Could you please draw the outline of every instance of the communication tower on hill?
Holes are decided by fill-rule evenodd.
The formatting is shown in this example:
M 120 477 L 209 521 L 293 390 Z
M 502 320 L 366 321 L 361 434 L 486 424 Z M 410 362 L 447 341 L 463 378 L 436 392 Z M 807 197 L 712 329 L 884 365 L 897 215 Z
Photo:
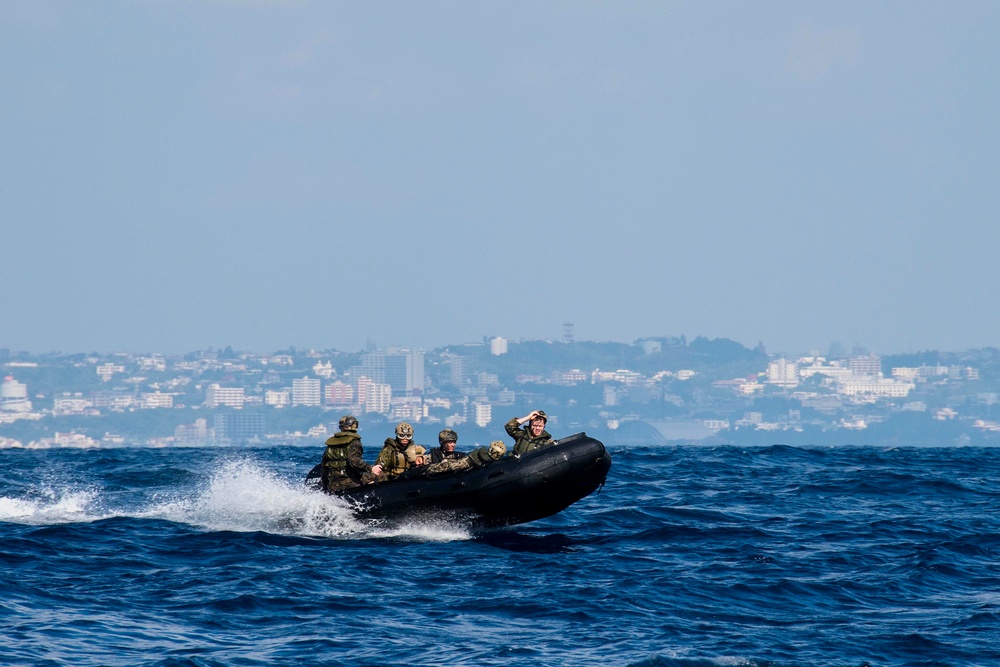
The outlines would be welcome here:
M 574 335 L 573 330 L 574 325 L 571 321 L 563 324 L 564 331 L 563 336 L 564 342 L 572 343 L 574 339 Z

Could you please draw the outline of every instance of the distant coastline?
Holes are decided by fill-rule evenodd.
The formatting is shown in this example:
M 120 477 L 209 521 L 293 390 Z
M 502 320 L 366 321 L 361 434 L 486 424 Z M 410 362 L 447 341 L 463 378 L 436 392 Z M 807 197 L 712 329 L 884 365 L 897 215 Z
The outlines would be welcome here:
M 995 446 L 1000 440 L 1000 352 L 996 348 L 881 356 L 860 348 L 799 357 L 768 354 L 761 344 L 751 349 L 729 339 L 648 337 L 629 343 L 577 341 L 509 341 L 498 336 L 475 344 L 450 345 L 427 351 L 393 348 L 349 352 L 287 349 L 268 354 L 247 353 L 230 348 L 202 350 L 183 355 L 140 354 L 33 354 L 0 348 L 0 447 L 236 446 L 319 443 L 333 431 L 340 414 L 357 414 L 369 442 L 379 442 L 398 420 L 414 423 L 419 441 L 433 443 L 440 428 L 455 428 L 471 446 L 503 435 L 502 423 L 541 406 L 551 415 L 550 430 L 563 435 L 584 431 L 615 444 L 663 444 L 941 446 Z

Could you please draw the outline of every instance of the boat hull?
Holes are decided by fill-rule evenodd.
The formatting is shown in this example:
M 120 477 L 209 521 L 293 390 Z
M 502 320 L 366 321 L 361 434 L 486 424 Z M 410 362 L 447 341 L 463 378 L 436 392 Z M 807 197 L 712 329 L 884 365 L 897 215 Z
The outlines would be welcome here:
M 392 521 L 427 517 L 454 519 L 478 527 L 495 527 L 529 522 L 554 515 L 602 487 L 611 466 L 611 457 L 601 442 L 581 433 L 559 440 L 556 444 L 540 448 L 519 456 L 504 457 L 481 468 L 438 475 L 407 476 L 393 481 L 354 488 L 335 494 L 350 501 L 359 517 Z

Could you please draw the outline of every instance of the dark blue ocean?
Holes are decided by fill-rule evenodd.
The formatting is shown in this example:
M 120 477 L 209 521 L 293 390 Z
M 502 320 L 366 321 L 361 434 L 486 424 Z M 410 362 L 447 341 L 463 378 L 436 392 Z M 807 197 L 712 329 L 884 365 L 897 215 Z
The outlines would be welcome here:
M 0 451 L 0 665 L 254 666 L 287 665 L 519 665 L 584 666 L 1000 665 L 1000 450 L 973 448 L 616 447 L 608 442 L 615 461 L 604 489 L 550 519 L 476 535 L 461 525 L 416 523 L 393 529 L 359 522 L 335 499 L 304 490 L 301 480 L 323 452 L 321 447 Z

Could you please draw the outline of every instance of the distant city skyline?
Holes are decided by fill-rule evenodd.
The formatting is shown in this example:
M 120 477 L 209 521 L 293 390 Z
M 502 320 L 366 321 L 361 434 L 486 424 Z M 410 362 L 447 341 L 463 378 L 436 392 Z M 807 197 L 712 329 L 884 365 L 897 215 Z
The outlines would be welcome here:
M 632 344 L 527 341 L 520 350 L 495 337 L 486 344 L 452 346 L 428 352 L 398 349 L 358 354 L 309 350 L 237 354 L 232 350 L 205 350 L 186 356 L 111 354 L 13 358 L 0 348 L 0 448 L 115 447 L 128 443 L 151 446 L 229 445 L 246 442 L 324 440 L 336 429 L 337 415 L 356 414 L 367 424 L 411 421 L 432 432 L 441 425 L 478 437 L 490 437 L 474 430 L 495 427 L 508 417 L 544 404 L 551 424 L 568 430 L 600 429 L 618 440 L 640 442 L 723 438 L 714 442 L 747 443 L 777 433 L 813 444 L 854 442 L 861 431 L 868 442 L 900 441 L 964 444 L 997 442 L 1000 426 L 993 407 L 998 403 L 1000 348 L 888 358 L 865 350 L 837 350 L 838 357 L 769 355 L 723 340 L 645 339 Z
M 424 349 L 498 334 L 512 340 L 559 339 L 570 321 L 579 340 L 624 341 L 659 335 L 706 336 L 791 354 L 859 344 L 880 353 L 979 348 L 1000 344 L 996 259 L 999 255 L 1000 91 L 1000 3 L 984 1 L 859 3 L 498 3 L 373 4 L 260 2 L 192 3 L 88 3 L 11 1 L 0 3 L 0 286 L 0 347 L 35 352 L 182 352 L 223 346 L 256 351 L 298 348 L 361 350 L 367 342 Z
M 269 349 L 238 347 L 230 344 L 212 345 L 184 350 L 166 350 L 121 348 L 105 350 L 34 350 L 13 348 L 0 342 L 0 364 L 21 355 L 32 357 L 50 355 L 147 355 L 177 357 L 209 351 L 222 353 L 229 349 L 235 355 L 265 356 L 279 354 L 289 350 L 315 353 L 321 356 L 323 351 L 334 351 L 341 354 L 359 354 L 364 358 L 387 352 L 409 356 L 413 353 L 420 355 L 428 351 L 471 346 L 488 346 L 494 355 L 507 353 L 511 344 L 540 342 L 571 343 L 614 343 L 631 344 L 637 341 L 680 340 L 689 342 L 699 337 L 709 340 L 731 340 L 751 350 L 762 345 L 768 357 L 820 357 L 838 359 L 861 356 L 884 356 L 916 354 L 927 352 L 960 353 L 968 350 L 998 348 L 1000 344 L 957 349 L 935 348 L 900 350 L 879 350 L 857 342 L 846 344 L 840 341 L 831 341 L 828 345 L 795 350 L 773 349 L 764 341 L 748 344 L 726 336 L 712 337 L 698 335 L 650 335 L 628 340 L 618 339 L 591 340 L 568 335 L 564 324 L 561 335 L 535 339 L 512 339 L 498 335 L 484 335 L 475 340 L 459 341 L 442 341 L 429 346 L 395 345 L 385 346 L 370 338 L 362 348 L 337 348 L 330 346 L 285 345 Z

